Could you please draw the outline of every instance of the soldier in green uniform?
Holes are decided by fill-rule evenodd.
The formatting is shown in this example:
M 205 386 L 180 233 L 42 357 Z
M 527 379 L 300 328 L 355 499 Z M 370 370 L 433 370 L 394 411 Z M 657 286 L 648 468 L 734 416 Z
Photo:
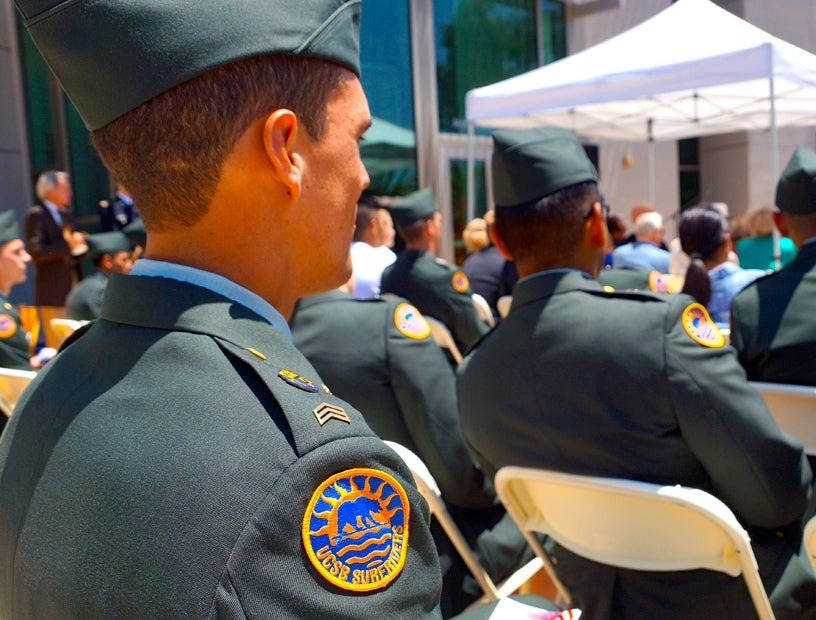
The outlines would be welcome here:
M 102 306 L 103 297 L 109 277 L 113 273 L 128 274 L 133 264 L 131 242 L 124 233 L 117 231 L 93 234 L 87 237 L 88 252 L 95 268 L 94 273 L 84 278 L 72 289 L 66 300 L 66 315 L 68 319 L 77 320 L 93 320 L 99 317 Z
M 491 484 L 474 461 L 462 434 L 458 413 L 454 373 L 443 353 L 430 336 L 430 326 L 419 311 L 404 299 L 394 296 L 358 301 L 340 289 L 300 299 L 290 321 L 294 343 L 315 367 L 335 395 L 352 404 L 363 413 L 368 424 L 382 438 L 400 443 L 420 456 L 434 477 L 452 516 L 493 579 L 497 582 L 532 557 L 523 536 L 499 503 Z M 444 533 L 437 528 L 434 532 L 440 554 L 443 576 L 442 611 L 445 618 L 460 611 L 481 593 Z
M 123 2 L 18 0 L 26 27 L 88 126 L 104 163 L 131 191 L 149 236 L 148 252 L 127 276 L 111 275 L 100 318 L 75 333 L 59 355 L 35 379 L 0 440 L 0 618 L 438 618 L 441 580 L 426 507 L 401 460 L 370 430 L 359 412 L 327 391 L 318 373 L 292 344 L 286 320 L 298 298 L 338 286 L 350 277 L 349 251 L 357 199 L 368 183 L 358 144 L 372 120 L 359 79 L 359 0 L 245 0 L 241 3 L 134 0 Z
M 394 203 L 390 208 L 398 233 L 405 241 L 406 247 L 394 263 L 383 271 L 381 293 L 392 293 L 410 300 L 421 312 L 442 322 L 448 327 L 459 349 L 464 352 L 490 328 L 478 315 L 472 300 L 473 293 L 466 274 L 434 254 L 438 248 L 442 233 L 441 214 L 438 210 L 431 190 L 426 188 L 403 197 Z
M 688 296 L 605 291 L 595 278 L 602 263 L 608 234 L 595 171 L 571 131 L 553 128 L 538 130 L 503 130 L 494 132 L 493 178 L 496 208 L 496 244 L 515 260 L 520 275 L 509 316 L 470 353 L 458 370 L 460 407 L 464 434 L 489 475 L 506 465 L 537 467 L 587 475 L 625 478 L 660 484 L 681 484 L 709 491 L 727 504 L 750 533 L 762 577 L 778 619 L 816 617 L 816 578 L 800 551 L 802 521 L 810 512 L 812 473 L 799 443 L 778 429 L 759 394 L 749 386 L 734 354 L 704 308 Z M 560 577 L 588 619 L 648 618 L 679 619 L 753 617 L 751 601 L 742 579 L 702 570 L 662 573 L 623 570 L 592 563 L 553 544 L 552 555 Z
M 0 367 L 21 370 L 31 370 L 29 336 L 22 323 L 18 308 L 8 299 L 13 285 L 25 282 L 27 275 L 27 266 L 31 261 L 31 257 L 26 250 L 15 214 L 11 209 L 0 213 L 0 303 L 2 307 L 0 311 Z
M 794 153 L 783 172 L 777 185 L 775 223 L 781 234 L 792 238 L 798 250 L 796 258 L 782 269 L 755 281 L 734 297 L 731 306 L 731 342 L 750 380 L 816 386 L 816 321 L 813 301 L 816 294 L 816 164 L 816 152 L 800 146 Z

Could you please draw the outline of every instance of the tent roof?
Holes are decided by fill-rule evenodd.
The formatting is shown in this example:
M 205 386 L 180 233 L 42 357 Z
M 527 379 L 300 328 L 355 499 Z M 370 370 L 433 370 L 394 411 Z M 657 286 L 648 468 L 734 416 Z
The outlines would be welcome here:
M 767 129 L 771 124 L 770 84 L 772 76 L 776 126 L 816 124 L 816 56 L 775 37 L 706 0 L 682 0 L 635 27 L 601 43 L 556 62 L 509 79 L 469 91 L 466 97 L 466 119 L 489 127 L 557 125 L 571 128 L 581 136 L 639 141 L 649 139 L 666 140 L 742 130 Z

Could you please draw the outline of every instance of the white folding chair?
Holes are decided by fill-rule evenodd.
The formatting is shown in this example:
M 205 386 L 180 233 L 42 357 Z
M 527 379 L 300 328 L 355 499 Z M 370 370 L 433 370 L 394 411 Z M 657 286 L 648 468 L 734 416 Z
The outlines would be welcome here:
M 506 317 L 510 310 L 512 302 L 512 295 L 506 295 L 501 297 L 497 301 L 497 311 L 500 317 L 502 318 Z
M 804 529 L 803 536 L 804 547 L 812 568 L 816 573 L 816 515 L 807 522 Z
M 678 571 L 703 568 L 722 572 L 734 577 L 742 575 L 760 620 L 773 619 L 773 613 L 759 576 L 756 560 L 747 534 L 728 507 L 715 497 L 701 490 L 677 486 L 663 486 L 627 480 L 611 479 L 574 475 L 546 470 L 507 466 L 498 471 L 495 482 L 498 495 L 537 553 L 545 556 L 545 551 L 533 532 L 545 533 L 569 550 L 592 561 L 628 569 L 658 571 Z
M 15 406 L 20 396 L 29 383 L 36 375 L 35 371 L 20 370 L 4 368 L 0 368 L 0 410 L 9 418 L 12 414 Z
M 491 327 L 495 327 L 495 320 L 493 316 L 492 311 L 488 303 L 484 297 L 477 293 L 473 293 L 472 298 L 473 304 L 480 318 L 484 321 Z
M 816 387 L 762 382 L 750 382 L 762 395 L 773 417 L 780 429 L 799 440 L 803 445 L 807 454 L 816 456 Z
M 411 472 L 418 490 L 428 503 L 432 514 L 437 520 L 483 591 L 483 597 L 473 603 L 470 607 L 509 596 L 543 567 L 543 562 L 537 557 L 521 567 L 497 586 L 476 557 L 447 509 L 436 481 L 420 457 L 403 445 L 390 441 L 385 441 L 403 460 Z
M 439 347 L 448 351 L 457 364 L 462 361 L 462 356 L 448 328 L 440 321 L 425 314 L 425 318 L 428 322 L 431 328 L 431 334 L 434 340 Z
M 59 342 L 57 346 L 61 344 L 69 336 L 77 329 L 88 322 L 86 321 L 73 320 L 64 318 L 52 318 L 49 323 L 52 329 L 59 336 Z

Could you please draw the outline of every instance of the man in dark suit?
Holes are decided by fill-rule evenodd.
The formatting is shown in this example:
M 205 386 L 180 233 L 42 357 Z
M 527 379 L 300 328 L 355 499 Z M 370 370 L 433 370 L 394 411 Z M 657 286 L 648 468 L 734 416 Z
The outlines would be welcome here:
M 391 205 L 390 209 L 398 232 L 405 241 L 406 247 L 394 263 L 383 271 L 381 289 L 383 293 L 392 293 L 410 300 L 422 313 L 443 322 L 450 331 L 459 349 L 464 352 L 490 328 L 479 316 L 472 302 L 473 293 L 466 274 L 435 255 L 440 243 L 442 231 L 441 214 L 437 209 L 432 190 L 426 188 L 403 197 Z
M 40 203 L 33 206 L 26 214 L 24 224 L 26 245 L 33 259 L 35 280 L 34 303 L 39 306 L 63 306 L 68 293 L 81 276 L 79 264 L 76 257 L 82 255 L 87 250 L 82 234 L 75 230 L 75 219 L 69 207 L 72 195 L 69 175 L 62 171 L 47 170 L 40 174 L 36 183 L 35 192 Z
M 138 214 L 132 198 L 127 190 L 122 183 L 117 180 L 115 184 L 116 188 L 115 194 L 111 200 L 103 200 L 99 202 L 98 208 L 98 212 L 100 219 L 100 228 L 102 232 L 118 231 L 122 230 L 137 218 Z
M 111 275 L 100 318 L 75 333 L 60 355 L 37 376 L 0 440 L 0 618 L 438 618 L 441 580 L 426 509 L 402 460 L 369 429 L 359 412 L 327 391 L 320 376 L 292 344 L 286 320 L 298 298 L 338 286 L 350 276 L 349 252 L 357 199 L 369 180 L 359 154 L 359 142 L 372 121 L 359 79 L 359 0 L 246 0 L 240 4 L 133 0 L 125 3 L 17 1 L 35 41 L 79 111 L 106 166 L 131 190 L 149 235 L 148 251 L 127 276 Z
M 497 246 L 515 259 L 520 278 L 509 314 L 459 366 L 459 399 L 464 434 L 490 476 L 507 464 L 700 488 L 721 498 L 749 531 L 762 578 L 778 619 L 816 617 L 816 578 L 800 551 L 802 521 L 812 513 L 812 474 L 800 444 L 777 428 L 760 395 L 749 386 L 734 354 L 704 308 L 688 296 L 607 291 L 594 279 L 603 261 L 608 232 L 594 168 L 571 131 L 553 128 L 537 130 L 503 130 L 494 132 L 493 169 Z M 628 618 L 696 619 L 702 617 L 750 618 L 755 613 L 743 579 L 703 570 L 663 573 L 619 569 L 592 563 L 553 544 L 552 553 L 557 572 L 588 620 Z
M 782 269 L 755 281 L 734 297 L 731 306 L 731 342 L 750 380 L 816 386 L 816 321 L 813 301 L 816 292 L 816 152 L 800 146 L 794 153 L 782 174 L 777 186 L 776 201 L 779 211 L 774 214 L 776 225 L 782 235 L 790 237 L 798 249 L 797 257 Z

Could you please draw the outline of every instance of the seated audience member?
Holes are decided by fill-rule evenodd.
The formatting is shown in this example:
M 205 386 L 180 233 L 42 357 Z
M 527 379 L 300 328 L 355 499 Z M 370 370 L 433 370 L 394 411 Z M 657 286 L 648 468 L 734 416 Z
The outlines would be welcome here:
M 476 217 L 468 222 L 462 233 L 462 240 L 465 247 L 466 254 L 470 255 L 484 248 L 488 247 L 490 241 L 487 235 L 487 225 L 485 219 L 481 217 Z
M 747 285 L 764 275 L 765 271 L 753 269 L 743 269 L 728 260 L 732 247 L 727 221 L 720 211 L 708 205 L 691 208 L 682 213 L 679 224 L 679 236 L 683 251 L 693 259 L 687 269 L 682 292 L 688 293 L 708 309 L 709 313 L 718 326 L 728 328 L 730 319 L 730 306 L 732 298 Z
M 406 298 L 423 313 L 444 323 L 450 331 L 460 351 L 464 351 L 490 329 L 478 315 L 472 300 L 473 292 L 466 274 L 435 254 L 441 243 L 442 227 L 442 216 L 438 210 L 431 189 L 423 189 L 403 197 L 389 207 L 398 231 L 407 246 L 394 263 L 383 271 L 381 292 L 394 294 Z
M 640 216 L 646 213 L 655 212 L 655 210 L 651 204 L 644 201 L 635 204 L 630 211 L 630 219 L 632 226 L 632 232 L 625 236 L 616 243 L 616 246 L 632 243 L 636 241 L 636 237 L 634 231 L 634 224 Z M 662 245 L 660 246 L 664 249 L 669 249 Z
M 512 294 L 512 289 L 518 278 L 515 265 L 512 261 L 508 261 L 494 245 L 491 238 L 495 217 L 493 210 L 489 210 L 483 219 L 484 225 L 484 232 L 479 234 L 487 244 L 478 249 L 471 252 L 464 260 L 462 267 L 470 282 L 471 288 L 485 299 L 490 307 L 496 321 L 500 320 L 497 308 L 497 302 L 500 297 Z M 463 239 L 468 240 L 463 232 Z
M 87 238 L 88 250 L 95 270 L 93 274 L 86 277 L 77 284 L 69 294 L 66 300 L 66 317 L 75 320 L 94 320 L 100 316 L 103 298 L 110 274 L 114 273 L 127 274 L 133 266 L 132 251 L 130 240 L 123 232 L 115 231 L 91 235 Z
M 352 274 L 352 288 L 354 297 L 360 299 L 369 299 L 377 297 L 380 292 L 381 279 L 383 270 L 395 261 L 396 256 L 392 249 L 395 238 L 395 232 L 391 216 L 387 209 L 378 203 L 375 197 L 364 193 L 358 202 L 355 232 L 351 248 Z
M 294 343 L 314 366 L 333 394 L 345 400 L 362 412 L 368 424 L 381 438 L 402 444 L 420 456 L 436 480 L 453 517 L 493 579 L 497 581 L 519 566 L 529 548 L 520 532 L 498 502 L 490 482 L 475 463 L 463 438 L 459 421 L 454 373 L 444 354 L 430 336 L 430 327 L 420 312 L 406 300 L 395 296 L 388 296 L 374 300 L 357 300 L 339 290 L 302 298 L 297 304 L 290 321 Z M 460 611 L 480 593 L 461 560 L 443 532 L 437 528 L 433 533 L 439 550 L 443 577 L 442 611 L 445 618 Z
M 98 211 L 100 219 L 100 227 L 103 232 L 114 231 L 121 231 L 139 216 L 131 196 L 127 190 L 121 182 L 117 180 L 115 183 L 116 188 L 114 197 L 110 201 L 106 200 L 100 201 L 98 205 Z
M 786 267 L 756 281 L 747 287 L 732 300 L 731 313 L 731 342 L 750 380 L 807 385 L 816 386 L 816 316 L 813 303 L 816 296 L 816 151 L 798 147 L 784 170 L 777 185 L 776 200 L 779 210 L 774 217 L 780 232 L 792 239 L 799 253 Z
M 739 263 L 743 268 L 752 269 L 773 270 L 777 269 L 774 244 L 774 207 L 770 205 L 764 205 L 747 213 L 745 217 L 749 234 L 735 243 L 735 249 L 739 259 Z M 796 247 L 792 239 L 784 235 L 779 235 L 779 266 L 784 266 L 791 262 L 796 256 Z
M 688 296 L 606 292 L 595 279 L 602 261 L 608 232 L 598 192 L 596 171 L 572 133 L 560 128 L 495 131 L 493 167 L 497 246 L 515 259 L 520 276 L 509 315 L 473 349 L 457 370 L 459 402 L 464 434 L 486 473 L 492 476 L 502 466 L 515 465 L 705 489 L 725 502 L 748 531 L 777 618 L 813 618 L 816 614 L 816 578 L 800 551 L 803 519 L 811 513 L 812 474 L 800 443 L 777 428 L 761 396 L 748 384 L 732 350 L 703 308 Z M 620 569 L 592 562 L 548 541 L 558 574 L 587 620 L 734 618 L 754 618 L 753 606 L 743 579 L 705 570 L 660 573 Z
M 616 268 L 621 267 L 629 267 L 649 269 L 654 269 L 662 273 L 669 273 L 669 263 L 670 255 L 668 251 L 661 248 L 663 236 L 663 224 L 661 215 L 652 211 L 640 215 L 634 224 L 635 241 L 617 247 L 613 252 L 612 259 L 612 266 Z

